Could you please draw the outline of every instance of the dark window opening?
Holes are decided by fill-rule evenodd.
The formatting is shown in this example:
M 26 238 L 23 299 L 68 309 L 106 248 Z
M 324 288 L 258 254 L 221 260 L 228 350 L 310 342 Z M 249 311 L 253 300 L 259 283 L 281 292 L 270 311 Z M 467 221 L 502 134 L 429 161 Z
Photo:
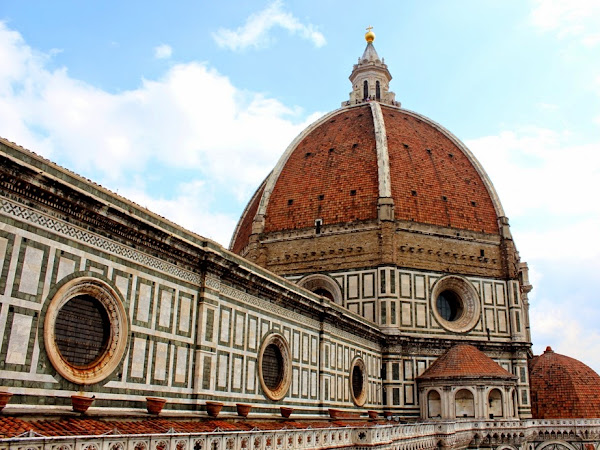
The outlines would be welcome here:
M 70 365 L 80 368 L 85 368 L 91 366 L 105 353 L 110 337 L 110 321 L 107 311 L 100 301 L 88 295 L 80 295 L 68 301 L 59 311 L 55 323 L 55 341 L 61 355 Z
M 427 148 L 426 150 L 428 154 L 431 154 L 432 152 L 430 148 Z
M 318 288 L 313 291 L 316 295 L 319 295 L 329 299 L 329 300 L 334 301 L 334 299 L 333 294 L 326 289 L 324 288 Z
M 366 79 L 363 84 L 363 100 L 366 100 L 368 97 L 369 96 L 368 91 L 368 82 Z
M 322 201 L 323 199 L 324 201 L 324 196 L 325 198 L 324 194 L 320 194 L 318 197 L 318 200 Z
M 354 366 L 352 370 L 352 386 L 354 397 L 358 398 L 362 395 L 363 391 L 363 373 L 359 366 Z
M 400 389 L 398 388 L 393 388 L 392 394 L 393 398 L 393 405 L 400 405 Z
M 412 196 L 417 196 L 417 192 L 416 190 L 412 190 L 411 193 Z
M 357 191 L 355 190 L 351 190 L 350 193 L 351 196 L 355 196 Z
M 379 100 L 380 100 L 380 82 L 378 81 L 376 81 L 376 99 Z
M 288 206 L 292 205 L 294 201 L 293 199 L 288 199 L 288 203 L 287 201 Z
M 283 379 L 283 357 L 278 346 L 274 344 L 270 344 L 265 349 L 262 360 L 262 372 L 264 383 L 269 389 L 274 390 L 279 387 Z
M 333 153 L 335 150 L 335 148 L 330 148 L 329 151 L 329 153 Z
M 397 381 L 400 380 L 400 367 L 399 363 L 392 363 L 392 379 Z
M 454 291 L 446 290 L 438 295 L 436 304 L 438 312 L 444 320 L 450 321 L 454 321 L 459 319 L 462 315 L 463 310 L 463 306 L 461 301 L 458 295 Z
M 480 256 L 483 257 L 485 256 L 485 252 L 484 249 L 480 249 Z
M 471 205 L 474 207 L 478 206 L 476 205 L 478 204 L 474 201 L 471 201 Z
M 322 223 L 322 219 L 318 219 L 316 220 L 315 221 L 315 228 L 316 234 L 321 234 Z
M 442 196 L 442 200 L 445 201 L 447 201 L 447 197 L 446 196 Z

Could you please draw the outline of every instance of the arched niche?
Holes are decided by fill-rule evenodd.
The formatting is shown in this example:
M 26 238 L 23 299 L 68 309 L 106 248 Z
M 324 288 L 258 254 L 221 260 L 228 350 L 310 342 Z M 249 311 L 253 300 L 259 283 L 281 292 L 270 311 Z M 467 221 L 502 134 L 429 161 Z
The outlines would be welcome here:
M 474 395 L 470 390 L 466 389 L 461 389 L 455 393 L 455 416 L 458 418 L 464 417 L 469 418 L 475 417 L 475 408 Z
M 434 389 L 428 392 L 427 397 L 427 410 L 428 418 L 441 418 L 442 411 L 441 406 L 441 397 L 438 391 Z
M 495 388 L 489 391 L 488 396 L 488 413 L 490 418 L 499 418 L 504 417 L 503 398 L 502 393 L 499 389 Z
M 305 277 L 298 281 L 298 285 L 310 291 L 329 299 L 334 302 L 341 305 L 343 304 L 343 298 L 341 289 L 337 282 L 328 276 L 320 274 L 313 274 Z

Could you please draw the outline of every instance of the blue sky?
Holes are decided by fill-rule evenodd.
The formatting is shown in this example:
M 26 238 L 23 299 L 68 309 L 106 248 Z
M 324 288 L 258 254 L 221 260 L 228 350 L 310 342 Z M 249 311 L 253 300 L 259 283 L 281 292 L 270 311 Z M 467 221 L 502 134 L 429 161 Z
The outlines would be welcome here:
M 581 359 L 600 373 L 600 303 L 597 286 L 600 258 L 600 3 L 595 0 L 382 1 L 373 3 L 338 1 L 180 1 L 176 2 L 118 1 L 32 1 L 0 2 L 0 135 L 55 161 L 188 228 L 228 246 L 230 234 L 250 195 L 297 133 L 322 114 L 338 107 L 348 96 L 350 70 L 363 51 L 365 26 L 372 25 L 377 36 L 375 46 L 394 76 L 390 86 L 403 107 L 430 116 L 464 141 L 480 160 L 497 188 L 523 260 L 529 263 L 534 290 L 530 296 L 534 352 L 539 353 L 549 344 L 558 352 Z

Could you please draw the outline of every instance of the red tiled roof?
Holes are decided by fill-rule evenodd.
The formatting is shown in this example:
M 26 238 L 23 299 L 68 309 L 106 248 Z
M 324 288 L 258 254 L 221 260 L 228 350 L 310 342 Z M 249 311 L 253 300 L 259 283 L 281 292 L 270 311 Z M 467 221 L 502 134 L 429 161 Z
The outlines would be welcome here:
M 460 344 L 452 347 L 444 354 L 437 359 L 426 371 L 416 379 L 421 380 L 443 379 L 462 378 L 477 378 L 488 377 L 508 379 L 516 379 L 514 375 L 507 371 L 475 347 L 471 345 L 464 344 Z
M 300 141 L 290 155 L 276 180 L 266 208 L 264 233 L 313 227 L 315 219 L 322 219 L 325 225 L 377 219 L 377 204 L 379 193 L 378 163 L 373 116 L 369 103 L 359 106 L 340 110 L 323 123 L 319 124 Z M 399 108 L 381 105 L 387 138 L 392 196 L 394 200 L 396 219 L 493 234 L 499 233 L 496 211 L 490 193 L 471 160 L 447 133 L 424 120 Z M 253 198 L 240 221 L 237 235 L 231 247 L 238 254 L 248 243 L 250 226 L 261 196 Z
M 197 433 L 214 432 L 217 428 L 223 431 L 249 431 L 255 429 L 265 430 L 318 428 L 356 426 L 372 426 L 382 421 L 352 420 L 266 420 L 236 419 L 228 420 L 199 418 L 186 420 L 164 418 L 130 419 L 126 420 L 91 418 L 85 417 L 50 419 L 30 419 L 7 416 L 0 416 L 0 438 L 6 438 L 15 437 L 31 431 L 44 436 L 73 436 L 96 435 L 115 433 L 122 434 L 161 434 L 173 430 L 177 433 Z
M 542 419 L 561 418 L 600 418 L 600 376 L 593 370 L 583 363 L 567 356 L 555 353 L 548 347 L 542 355 L 534 357 L 529 363 L 529 369 L 532 411 L 533 417 Z
M 459 147 L 445 134 L 418 118 L 405 113 L 400 110 L 382 105 L 382 109 L 386 129 L 391 178 L 392 194 L 395 204 L 395 213 L 396 219 L 489 233 L 498 233 L 498 224 L 496 212 L 489 193 L 472 163 Z
M 322 218 L 324 224 L 339 223 L 373 219 L 377 219 L 378 179 L 378 168 L 373 119 L 369 105 L 342 111 L 307 135 L 297 146 L 287 161 L 276 182 L 267 206 L 265 222 L 265 232 L 313 227 L 315 219 Z M 356 190 L 356 194 L 352 197 L 350 190 Z

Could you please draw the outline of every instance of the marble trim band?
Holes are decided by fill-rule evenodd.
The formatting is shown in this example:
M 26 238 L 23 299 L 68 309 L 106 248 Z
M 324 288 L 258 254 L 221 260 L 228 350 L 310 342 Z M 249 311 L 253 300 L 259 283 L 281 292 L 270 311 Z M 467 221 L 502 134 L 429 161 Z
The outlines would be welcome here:
M 156 258 L 137 251 L 125 246 L 67 223 L 31 209 L 14 203 L 2 198 L 0 201 L 0 212 L 12 216 L 70 238 L 78 240 L 95 247 L 138 263 L 158 270 L 197 285 L 201 285 L 201 275 L 190 272 Z

